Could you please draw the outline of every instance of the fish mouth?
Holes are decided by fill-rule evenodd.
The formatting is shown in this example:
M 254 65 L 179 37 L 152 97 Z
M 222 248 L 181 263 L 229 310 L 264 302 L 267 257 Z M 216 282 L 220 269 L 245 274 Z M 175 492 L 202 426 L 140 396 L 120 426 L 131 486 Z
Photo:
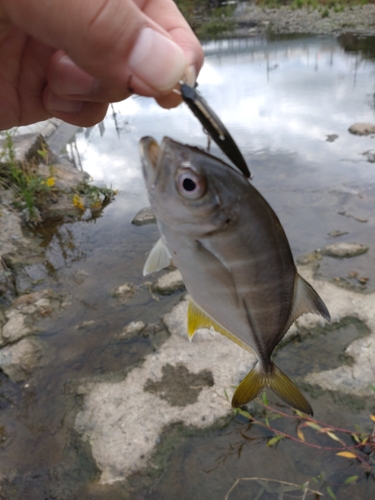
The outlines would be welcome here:
M 148 186 L 151 187 L 156 183 L 157 177 L 157 167 L 161 149 L 159 145 L 155 139 L 149 136 L 141 138 L 139 145 L 144 177 Z

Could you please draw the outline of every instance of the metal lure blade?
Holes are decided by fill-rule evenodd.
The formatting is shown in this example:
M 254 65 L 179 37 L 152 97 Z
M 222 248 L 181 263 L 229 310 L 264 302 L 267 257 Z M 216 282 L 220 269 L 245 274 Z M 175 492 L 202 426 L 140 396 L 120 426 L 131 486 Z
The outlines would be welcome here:
M 229 132 L 214 111 L 210 107 L 196 89 L 184 83 L 180 83 L 180 88 L 181 94 L 184 101 L 189 107 L 193 113 L 198 119 L 204 128 L 219 147 L 242 173 L 247 177 L 251 178 L 251 174 L 244 158 L 238 147 Z

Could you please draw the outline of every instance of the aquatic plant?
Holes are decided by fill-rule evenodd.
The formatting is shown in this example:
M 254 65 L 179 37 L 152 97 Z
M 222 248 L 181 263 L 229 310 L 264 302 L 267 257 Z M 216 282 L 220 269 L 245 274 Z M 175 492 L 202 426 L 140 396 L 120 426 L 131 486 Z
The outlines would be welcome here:
M 234 413 L 249 421 L 245 430 L 240 431 L 243 441 L 237 444 L 238 450 L 231 450 L 232 453 L 240 454 L 244 445 L 258 439 L 265 440 L 268 447 L 276 447 L 284 440 L 289 440 L 304 446 L 318 450 L 331 452 L 336 456 L 358 464 L 366 477 L 370 476 L 375 477 L 375 426 L 374 424 L 372 432 L 364 432 L 358 429 L 352 430 L 338 427 L 334 425 L 325 423 L 295 410 L 291 413 L 270 406 L 266 395 L 264 392 L 260 412 L 254 411 L 255 415 L 242 408 L 234 409 Z M 311 479 L 316 483 L 320 483 L 319 490 L 324 489 L 330 497 L 335 500 L 336 496 L 332 488 L 322 475 Z M 355 484 L 360 478 L 359 473 L 347 475 L 341 485 Z M 255 426 L 267 430 L 267 436 L 254 437 L 251 433 Z M 229 491 L 225 499 L 228 500 L 230 494 L 240 481 L 258 480 L 262 478 L 238 478 Z M 281 425 L 275 426 L 276 421 L 284 423 L 283 428 L 288 424 L 292 424 L 295 432 L 286 432 L 281 429 Z M 308 483 L 299 486 L 302 496 L 296 497 L 304 499 L 310 492 L 302 488 L 308 488 Z M 332 445 L 319 443 L 323 435 L 333 441 Z M 375 414 L 370 414 L 369 418 L 371 422 L 375 423 Z M 224 390 L 224 397 L 229 402 L 228 394 Z M 273 479 L 267 480 L 263 478 L 262 481 L 277 481 Z M 284 492 L 279 484 L 280 492 Z M 321 493 L 314 491 L 316 495 Z M 277 487 L 274 492 L 278 492 Z M 298 484 L 293 486 L 297 488 Z M 291 487 L 293 483 L 289 483 Z
M 284 493 L 291 499 L 291 493 L 297 493 L 299 496 L 294 496 L 292 498 L 304 500 L 313 494 L 315 499 L 317 499 L 324 494 L 322 492 L 309 488 L 309 482 L 302 485 L 285 481 L 275 479 L 255 477 L 245 477 L 241 478 L 238 478 L 227 493 L 224 500 L 228 500 L 231 494 L 240 482 L 252 481 L 257 483 L 259 485 L 259 489 L 255 499 L 261 499 L 263 494 L 264 493 L 268 494 L 266 498 L 270 498 L 269 495 L 275 494 L 275 499 L 284 500 Z

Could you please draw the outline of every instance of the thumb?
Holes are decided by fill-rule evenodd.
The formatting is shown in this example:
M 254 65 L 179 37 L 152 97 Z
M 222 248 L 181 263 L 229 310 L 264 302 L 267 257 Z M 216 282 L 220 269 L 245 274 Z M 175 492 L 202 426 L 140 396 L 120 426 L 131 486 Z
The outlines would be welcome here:
M 105 85 L 126 88 L 130 86 L 134 92 L 144 95 L 158 95 L 172 89 L 181 78 L 188 63 L 183 50 L 172 38 L 166 30 L 147 16 L 133 0 L 33 0 L 1 0 L 0 15 L 22 30 L 36 39 L 56 49 L 61 49 L 80 67 Z M 147 7 L 148 1 L 136 0 L 143 7 Z M 156 3 L 160 0 L 152 0 Z

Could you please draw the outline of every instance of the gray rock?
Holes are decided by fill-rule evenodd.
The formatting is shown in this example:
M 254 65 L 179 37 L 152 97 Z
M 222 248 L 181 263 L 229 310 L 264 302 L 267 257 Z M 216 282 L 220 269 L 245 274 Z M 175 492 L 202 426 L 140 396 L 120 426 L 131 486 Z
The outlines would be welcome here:
M 160 277 L 154 285 L 153 284 L 152 290 L 161 294 L 165 294 L 166 295 L 171 294 L 178 290 L 185 290 L 185 285 L 182 278 L 180 271 L 176 269 L 176 270 L 170 272 Z
M 20 214 L 14 210 L 5 206 L 1 206 L 0 229 L 0 255 L 3 257 L 12 252 L 17 252 L 20 244 L 24 244 L 26 247 L 28 241 L 23 237 Z
M 375 151 L 373 150 L 368 150 L 363 153 L 363 156 L 365 156 L 368 162 L 371 163 L 375 163 Z
M 146 328 L 146 324 L 142 321 L 133 321 L 124 327 L 123 329 L 117 336 L 118 339 L 134 336 L 140 333 Z
M 130 283 L 126 283 L 124 284 L 119 286 L 113 291 L 113 295 L 116 296 L 121 303 L 124 303 L 133 296 L 135 292 L 135 288 L 134 284 Z
M 346 210 L 342 210 L 338 212 L 338 214 L 349 218 L 353 218 L 359 222 L 364 223 L 368 222 L 368 218 L 365 216 L 361 214 L 357 213 L 348 213 L 348 211 Z
M 328 245 L 327 245 L 320 250 L 323 255 L 329 256 L 337 258 L 348 258 L 357 256 L 366 253 L 369 249 L 367 245 L 354 243 L 344 242 L 340 242 Z
M 31 335 L 34 331 L 32 327 L 26 324 L 26 316 L 18 312 L 14 311 L 14 314 L 10 316 L 8 320 L 3 327 L 1 331 L 0 340 L 0 346 L 3 346 L 12 343 L 16 342 L 26 336 Z
M 328 234 L 330 237 L 335 238 L 342 236 L 349 233 L 347 232 L 349 231 L 334 230 L 332 232 L 331 230 Z
M 132 224 L 139 226 L 154 223 L 156 223 L 156 219 L 153 211 L 151 207 L 146 207 L 148 208 L 142 208 L 136 215 L 132 220 Z
M 89 176 L 85 172 L 77 170 L 75 167 L 67 165 L 55 164 L 51 167 L 43 164 L 38 164 L 38 171 L 41 176 L 45 178 L 53 177 L 55 180 L 55 184 L 56 188 L 63 190 L 69 191 L 74 188 L 79 184 L 87 181 Z
M 322 255 L 320 251 L 317 250 L 300 256 L 296 259 L 298 265 L 307 265 L 321 260 L 322 259 Z
M 32 372 L 38 364 L 43 354 L 43 350 L 40 342 L 33 338 L 28 338 L 23 339 L 15 344 L 6 347 L 0 350 L 0 367 L 5 374 L 14 382 L 19 382 L 25 380 Z
M 94 459 L 102 472 L 100 482 L 109 483 L 123 479 L 133 472 L 145 466 L 150 457 L 164 427 L 173 423 L 178 422 L 202 428 L 212 425 L 219 418 L 224 417 L 233 410 L 224 395 L 226 390 L 231 393 L 232 389 L 253 365 L 254 359 L 249 353 L 219 334 L 212 332 L 206 341 L 196 342 L 196 337 L 190 344 L 186 334 L 186 323 L 187 301 L 178 304 L 179 314 L 170 313 L 174 318 L 174 332 L 156 352 L 147 356 L 142 366 L 135 368 L 122 380 L 118 382 L 118 376 L 112 381 L 82 384 L 78 392 L 84 395 L 83 406 L 76 419 L 76 429 L 90 442 Z M 168 373 L 192 382 L 185 401 L 180 391 L 178 405 L 175 398 L 177 388 L 165 387 L 165 381 Z M 147 408 L 152 408 L 152 418 L 141 418 Z M 204 376 L 204 384 L 199 380 Z M 192 391 L 197 393 L 193 398 Z
M 95 320 L 88 320 L 80 323 L 74 328 L 79 329 L 85 329 L 91 326 L 92 326 L 96 323 Z
M 203 336 L 198 332 L 191 343 L 187 340 L 186 326 L 187 301 L 183 300 L 163 320 L 172 334 L 155 353 L 147 355 L 143 364 L 133 369 L 120 382 L 117 375 L 101 381 L 83 383 L 78 392 L 83 395 L 83 405 L 76 418 L 75 427 L 85 440 L 89 441 L 94 459 L 101 472 L 100 482 L 109 484 L 124 478 L 145 466 L 152 455 L 164 427 L 176 422 L 199 427 L 209 426 L 219 418 L 231 412 L 230 402 L 224 397 L 226 390 L 231 398 L 234 386 L 243 378 L 254 363 L 254 359 L 249 353 L 219 334 L 206 330 Z M 309 281 L 326 303 L 334 322 L 348 316 L 355 316 L 364 321 L 372 333 L 368 336 L 355 341 L 348 347 L 347 352 L 354 360 L 353 366 L 342 365 L 335 370 L 308 375 L 305 381 L 335 390 L 368 396 L 373 395 L 370 386 L 373 382 L 375 351 L 375 323 L 374 294 L 360 297 L 354 292 L 342 289 L 326 281 L 314 280 L 310 268 L 299 268 L 300 274 Z M 178 406 L 174 405 L 174 395 L 166 384 L 167 376 L 175 374 L 190 380 L 200 377 L 206 369 L 212 373 L 213 385 L 200 387 L 198 398 L 191 398 L 187 401 L 180 400 Z M 297 320 L 298 327 L 312 328 L 318 324 L 323 326 L 324 320 L 317 315 L 307 314 Z M 152 408 L 152 418 L 141 418 L 146 408 Z M 290 332 L 297 331 L 297 326 L 293 325 Z
M 339 136 L 336 134 L 330 134 L 326 136 L 326 142 L 334 142 Z
M 369 135 L 375 133 L 375 124 L 364 123 L 358 122 L 349 127 L 349 132 L 355 135 Z
M 60 298 L 56 296 L 52 289 L 46 289 L 28 294 L 23 295 L 19 297 L 12 302 L 11 309 L 7 312 L 11 314 L 13 310 L 16 309 L 20 311 L 24 314 L 30 314 L 37 313 L 41 316 L 46 316 L 50 314 L 61 306 L 60 302 Z

